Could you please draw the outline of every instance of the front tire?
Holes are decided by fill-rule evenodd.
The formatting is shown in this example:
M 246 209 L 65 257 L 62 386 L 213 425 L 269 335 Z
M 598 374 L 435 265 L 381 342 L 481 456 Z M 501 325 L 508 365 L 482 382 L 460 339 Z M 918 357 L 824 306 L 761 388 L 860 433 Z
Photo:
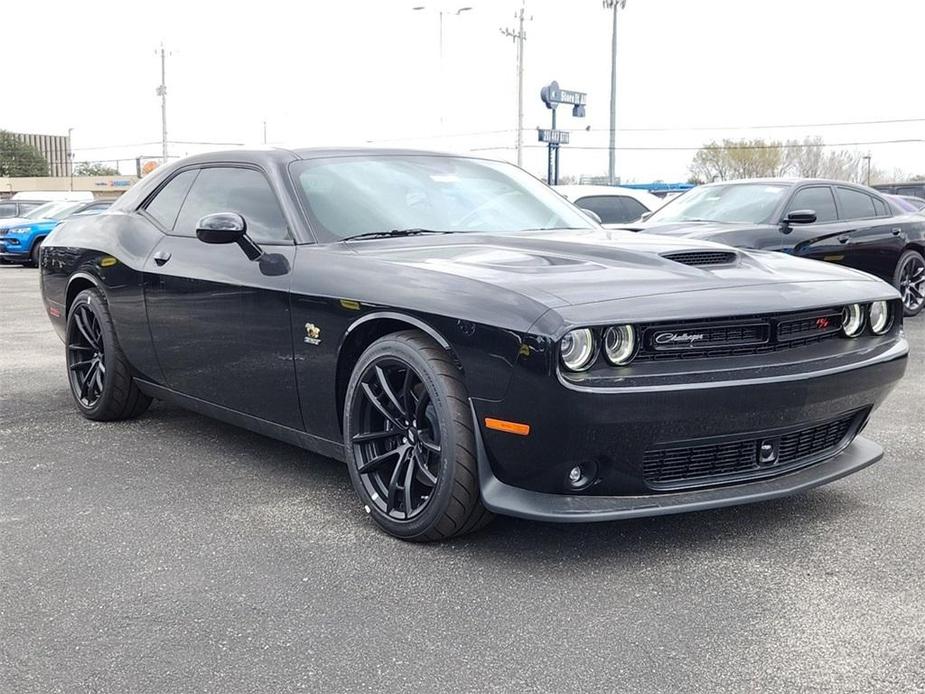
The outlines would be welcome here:
M 150 405 L 151 399 L 140 391 L 132 379 L 131 368 L 119 345 L 107 304 L 97 289 L 88 289 L 80 292 L 75 298 L 69 311 L 66 332 L 66 360 L 72 396 L 81 414 L 88 419 L 100 421 L 113 421 L 133 418 L 142 414 Z
M 404 331 L 386 336 L 373 343 L 359 358 L 349 382 L 345 400 L 344 433 L 350 477 L 357 495 L 377 524 L 391 535 L 409 541 L 437 541 L 471 532 L 486 525 L 494 516 L 481 505 L 475 454 L 475 438 L 466 388 L 455 365 L 440 346 L 419 331 Z
M 33 247 L 30 254 L 31 266 L 36 268 L 40 267 L 41 252 L 41 248 L 44 238 L 37 239 L 33 244 Z
M 894 277 L 894 286 L 899 290 L 903 302 L 904 316 L 909 317 L 918 315 L 925 307 L 925 259 L 918 251 L 910 249 L 903 253 L 897 264 Z

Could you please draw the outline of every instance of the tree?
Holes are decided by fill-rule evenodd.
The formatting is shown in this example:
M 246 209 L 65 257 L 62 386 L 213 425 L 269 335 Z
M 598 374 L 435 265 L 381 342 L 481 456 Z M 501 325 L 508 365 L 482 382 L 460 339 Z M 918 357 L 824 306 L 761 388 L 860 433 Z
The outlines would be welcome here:
M 32 146 L 20 140 L 8 131 L 0 130 L 0 176 L 21 177 L 27 177 L 36 176 L 40 177 L 48 175 L 48 163 L 39 150 Z
M 115 168 L 111 167 L 98 162 L 81 162 L 74 169 L 74 176 L 119 176 L 119 171 Z

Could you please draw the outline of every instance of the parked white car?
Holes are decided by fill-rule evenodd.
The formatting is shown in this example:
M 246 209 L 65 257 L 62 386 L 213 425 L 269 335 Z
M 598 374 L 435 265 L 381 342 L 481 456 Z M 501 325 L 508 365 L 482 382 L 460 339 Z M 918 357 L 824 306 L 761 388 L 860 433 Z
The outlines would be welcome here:
M 604 226 L 615 226 L 639 220 L 644 213 L 656 210 L 664 204 L 665 200 L 645 191 L 604 185 L 560 185 L 553 188 L 578 207 L 593 212 L 601 221 Z

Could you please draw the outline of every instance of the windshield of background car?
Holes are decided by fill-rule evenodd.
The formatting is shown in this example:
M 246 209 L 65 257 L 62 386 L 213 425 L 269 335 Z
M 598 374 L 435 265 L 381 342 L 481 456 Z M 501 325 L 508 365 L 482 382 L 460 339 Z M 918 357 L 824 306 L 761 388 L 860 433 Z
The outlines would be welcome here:
M 305 203 L 313 231 L 328 241 L 360 234 L 408 229 L 423 229 L 458 232 L 513 232 L 539 229 L 594 228 L 588 218 L 550 188 L 515 166 L 487 160 L 433 156 L 352 156 L 298 161 L 290 168 Z
M 671 201 L 654 213 L 647 221 L 658 223 L 669 223 L 691 221 L 707 221 L 756 224 L 769 223 L 774 212 L 787 194 L 790 187 L 784 184 L 750 183 L 746 184 L 711 185 L 695 188 Z
M 25 214 L 23 218 L 32 219 L 62 219 L 72 213 L 85 203 L 80 202 L 65 201 L 47 203 Z

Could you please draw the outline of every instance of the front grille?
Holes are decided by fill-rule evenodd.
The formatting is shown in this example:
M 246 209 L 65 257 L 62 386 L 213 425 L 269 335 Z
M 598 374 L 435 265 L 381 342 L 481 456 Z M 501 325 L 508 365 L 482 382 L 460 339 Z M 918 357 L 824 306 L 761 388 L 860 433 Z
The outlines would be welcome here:
M 776 475 L 800 465 L 822 460 L 836 453 L 856 430 L 864 411 L 844 415 L 836 419 L 799 430 L 781 434 L 772 432 L 762 435 L 752 434 L 741 439 L 727 440 L 720 443 L 646 450 L 643 460 L 643 475 L 646 483 L 654 489 L 669 489 Z
M 656 361 L 760 354 L 798 347 L 836 337 L 840 334 L 842 317 L 840 309 L 824 308 L 813 311 L 784 314 L 753 315 L 736 318 L 722 318 L 710 320 L 639 325 L 640 346 L 634 361 Z
M 736 252 L 722 251 L 684 251 L 665 254 L 662 257 L 672 261 L 691 266 L 721 265 L 733 263 L 737 257 Z

